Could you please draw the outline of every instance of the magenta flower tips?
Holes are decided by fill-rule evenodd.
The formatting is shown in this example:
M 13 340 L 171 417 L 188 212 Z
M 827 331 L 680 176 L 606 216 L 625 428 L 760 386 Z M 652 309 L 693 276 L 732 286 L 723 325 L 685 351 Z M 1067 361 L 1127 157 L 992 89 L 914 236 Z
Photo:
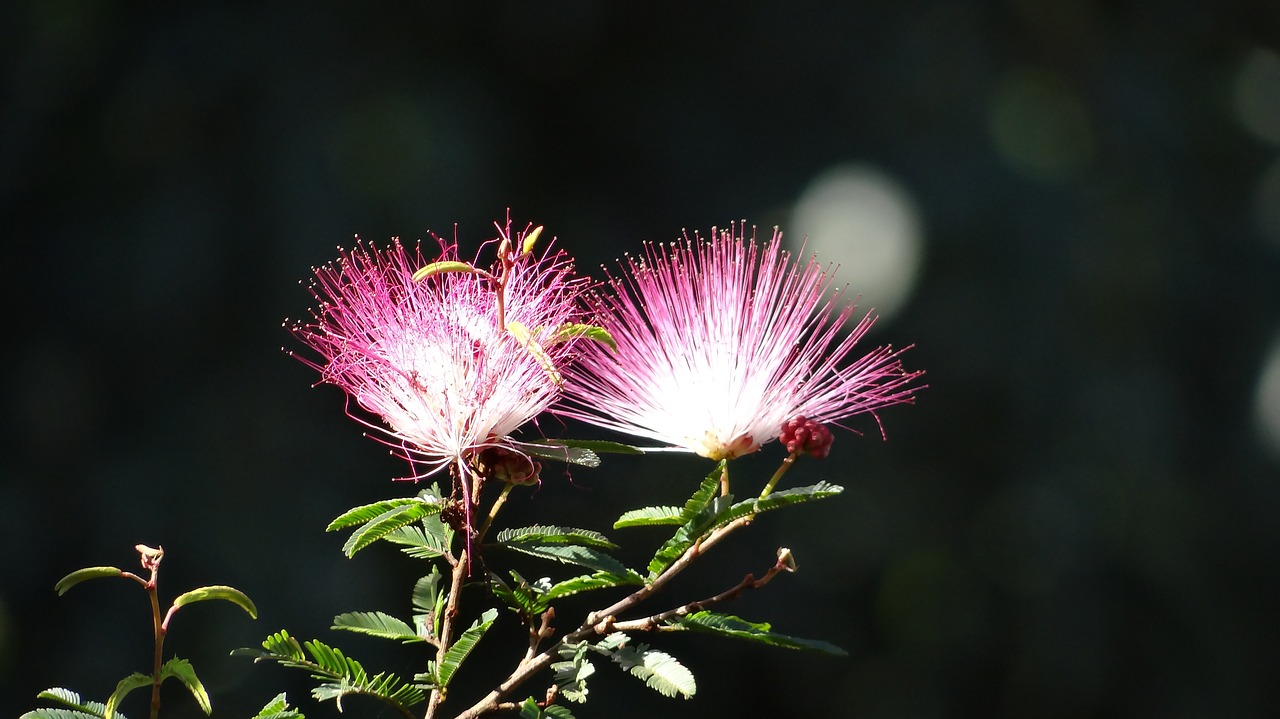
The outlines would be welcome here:
M 499 260 L 489 269 L 458 260 L 456 247 L 443 247 L 441 256 L 428 261 L 418 248 L 406 249 L 397 238 L 385 251 L 372 248 L 361 241 L 332 264 L 317 268 L 311 290 L 318 304 L 309 323 L 296 325 L 292 331 L 321 358 L 302 360 L 321 372 L 321 381 L 339 386 L 361 407 L 383 419 L 385 427 L 356 418 L 386 435 L 391 445 L 416 467 L 415 479 L 454 465 L 462 477 L 474 474 L 469 465 L 484 448 L 517 448 L 510 435 L 553 403 L 561 394 L 563 379 L 560 370 L 573 341 L 557 342 L 556 330 L 578 319 L 580 281 L 572 278 L 572 264 L 564 253 L 535 254 L 530 250 L 537 231 L 512 238 L 508 227 L 499 240 Z M 414 277 L 425 267 L 439 270 L 419 280 Z
M 780 436 L 786 422 L 833 423 L 894 404 L 912 402 L 919 373 L 903 370 L 900 351 L 886 345 L 846 362 L 875 319 L 868 313 L 846 334 L 843 327 L 856 308 L 842 302 L 842 291 L 831 292 L 831 275 L 814 261 L 793 265 L 777 230 L 764 246 L 745 236 L 745 224 L 725 230 L 712 229 L 710 240 L 696 236 L 668 245 L 647 245 L 644 256 L 627 260 L 623 278 L 611 277 L 603 291 L 588 300 L 597 314 L 591 321 L 609 331 L 618 349 L 594 343 L 581 344 L 578 360 L 567 372 L 566 397 L 556 411 L 601 427 L 651 440 L 717 460 L 741 456 Z

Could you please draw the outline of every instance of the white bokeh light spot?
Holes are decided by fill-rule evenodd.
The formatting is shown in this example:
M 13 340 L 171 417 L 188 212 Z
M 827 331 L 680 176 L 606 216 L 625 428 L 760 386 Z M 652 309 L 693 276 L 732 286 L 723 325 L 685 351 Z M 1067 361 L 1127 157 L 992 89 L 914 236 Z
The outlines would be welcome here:
M 1273 458 L 1280 462 L 1280 333 L 1273 340 L 1263 363 L 1256 390 L 1254 418 L 1258 436 L 1262 442 L 1270 451 Z
M 849 285 L 852 296 L 859 297 L 859 305 L 876 311 L 885 321 L 896 314 L 910 297 L 915 285 L 923 253 L 922 221 L 915 202 L 909 191 L 886 173 L 866 165 L 851 164 L 833 167 L 812 180 L 797 200 L 790 222 L 785 228 L 790 249 L 817 255 L 820 261 L 838 264 L 837 283 Z

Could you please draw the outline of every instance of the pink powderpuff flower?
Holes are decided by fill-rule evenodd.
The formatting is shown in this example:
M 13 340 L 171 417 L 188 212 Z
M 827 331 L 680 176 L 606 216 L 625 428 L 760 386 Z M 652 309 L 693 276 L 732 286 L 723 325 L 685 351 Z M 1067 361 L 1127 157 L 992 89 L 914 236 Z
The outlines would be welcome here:
M 624 278 L 609 277 L 605 291 L 588 299 L 596 315 L 591 321 L 611 333 L 617 350 L 593 343 L 583 344 L 576 363 L 568 369 L 565 400 L 554 411 L 610 430 L 641 437 L 716 460 L 739 457 L 782 435 L 790 450 L 825 455 L 821 442 L 810 447 L 792 437 L 797 427 L 836 423 L 858 414 L 872 414 L 885 406 L 913 402 L 919 372 L 904 371 L 897 350 L 884 345 L 851 362 L 845 362 L 875 320 L 867 313 L 847 335 L 841 332 L 856 307 L 842 303 L 843 291 L 830 292 L 831 274 L 812 259 L 806 264 L 792 263 L 777 229 L 764 247 L 745 237 L 745 223 L 721 231 L 713 227 L 709 241 L 696 234 L 669 245 L 647 244 L 644 257 L 627 259 Z
M 574 342 L 558 340 L 557 330 L 579 318 L 582 280 L 572 278 L 572 262 L 563 252 L 532 253 L 532 245 L 540 229 L 511 237 L 509 220 L 505 229 L 499 225 L 498 260 L 488 269 L 458 260 L 457 248 L 440 241 L 441 255 L 428 262 L 418 246 L 408 250 L 397 238 L 383 251 L 359 241 L 335 262 L 315 269 L 310 291 L 318 303 L 310 322 L 296 324 L 291 331 L 320 356 L 318 360 L 301 359 L 321 373 L 320 382 L 339 386 L 363 409 L 381 418 L 385 427 L 363 419 L 348 409 L 348 415 L 386 435 L 391 446 L 415 467 L 414 480 L 453 466 L 459 478 L 474 478 L 477 458 L 484 449 L 501 448 L 523 454 L 510 435 L 550 406 L 562 393 L 561 369 Z M 470 508 L 469 481 L 460 481 L 461 488 Z M 425 266 L 434 272 L 418 280 Z

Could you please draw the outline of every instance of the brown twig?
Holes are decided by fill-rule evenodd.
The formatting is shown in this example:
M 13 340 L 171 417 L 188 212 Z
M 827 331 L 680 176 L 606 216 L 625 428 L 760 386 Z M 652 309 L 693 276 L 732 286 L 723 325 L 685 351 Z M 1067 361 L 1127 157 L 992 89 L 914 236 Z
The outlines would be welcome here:
M 578 643 L 593 635 L 607 634 L 616 628 L 614 617 L 640 603 L 661 589 L 705 551 L 717 544 L 734 531 L 751 523 L 753 514 L 739 518 L 711 532 L 707 537 L 691 546 L 661 574 L 650 583 L 602 610 L 590 613 L 580 627 L 567 634 L 549 648 L 533 657 L 522 660 L 515 670 L 485 697 L 457 716 L 457 719 L 473 719 L 499 708 L 499 700 L 556 660 L 560 647 Z
M 468 571 L 468 558 L 465 548 L 457 561 L 452 562 L 452 581 L 449 595 L 441 622 L 441 627 L 437 652 L 436 666 L 440 667 L 443 663 L 445 655 L 451 644 L 453 626 L 458 610 L 460 591 L 465 577 Z M 429 719 L 435 716 L 439 706 L 445 697 L 442 688 L 437 687 L 432 689 L 425 717 Z

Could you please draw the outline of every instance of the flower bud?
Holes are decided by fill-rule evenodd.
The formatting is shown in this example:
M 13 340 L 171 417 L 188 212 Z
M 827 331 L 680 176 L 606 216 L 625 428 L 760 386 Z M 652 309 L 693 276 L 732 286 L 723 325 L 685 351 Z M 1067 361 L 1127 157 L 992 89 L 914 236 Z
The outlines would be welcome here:
M 829 454 L 833 439 L 832 433 L 823 425 L 802 416 L 798 416 L 785 422 L 782 426 L 779 439 L 789 453 L 804 452 L 817 459 L 825 458 Z
M 488 447 L 480 452 L 477 463 L 477 469 L 483 476 L 518 485 L 534 484 L 539 480 L 540 463 L 523 454 L 504 447 Z

